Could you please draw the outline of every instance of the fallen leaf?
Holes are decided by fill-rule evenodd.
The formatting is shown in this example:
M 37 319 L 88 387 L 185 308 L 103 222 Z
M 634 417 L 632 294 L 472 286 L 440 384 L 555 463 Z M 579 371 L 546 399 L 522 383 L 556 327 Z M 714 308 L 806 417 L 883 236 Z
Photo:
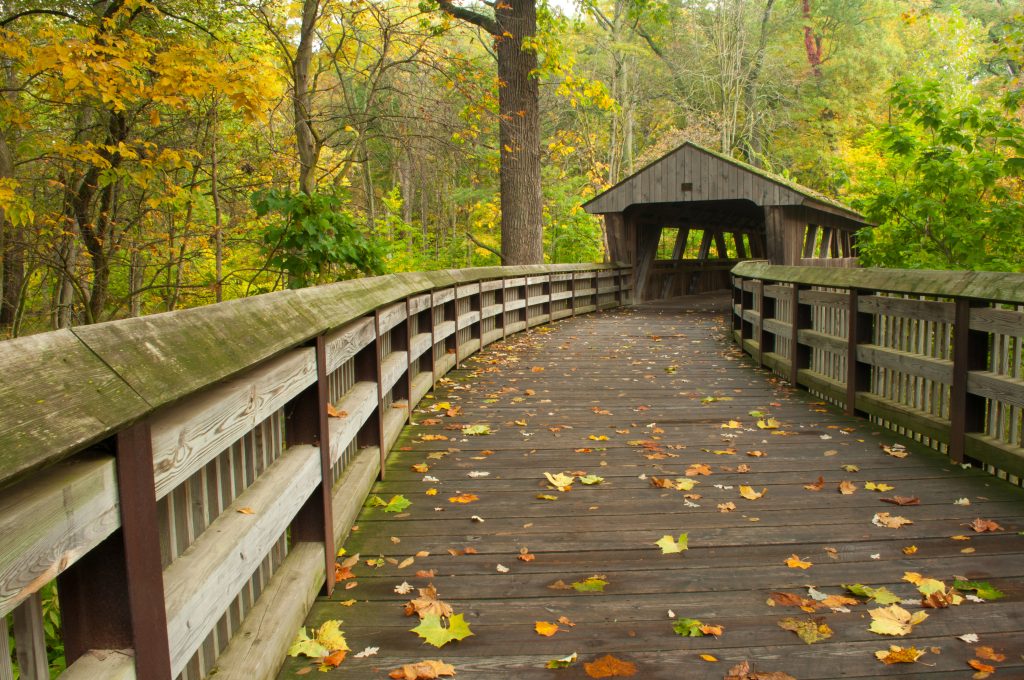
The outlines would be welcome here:
M 366 658 L 377 655 L 379 652 L 379 647 L 368 646 L 358 653 L 354 655 L 354 658 Z
M 412 664 L 405 664 L 401 668 L 393 670 L 389 673 L 389 677 L 395 680 L 434 680 L 442 676 L 454 676 L 456 672 L 453 666 L 438 660 L 426 660 Z
M 765 495 L 768 489 L 763 488 L 761 492 L 757 492 L 751 486 L 745 485 L 739 485 L 739 494 L 744 498 L 751 500 L 755 500 L 759 499 Z
M 730 512 L 736 510 L 736 506 L 733 502 L 729 501 L 730 502 L 721 503 L 717 504 L 717 508 L 721 513 Z
M 841 494 L 846 495 L 851 495 L 855 492 L 857 488 L 855 484 L 847 480 L 842 480 L 838 486 L 838 490 Z
M 710 467 L 705 464 L 697 463 L 689 466 L 684 473 L 686 477 L 692 477 L 700 475 L 711 475 L 712 471 Z
M 794 554 L 785 560 L 785 565 L 791 568 L 807 569 L 814 565 L 812 563 L 807 561 L 803 561 L 798 555 Z
M 904 445 L 897 443 L 890 445 L 880 445 L 884 452 L 891 456 L 898 458 L 906 458 L 909 454 Z
M 587 675 L 592 678 L 621 677 L 627 677 L 635 675 L 637 671 L 636 665 L 630 662 L 619 659 L 611 655 L 607 655 L 589 663 L 585 663 L 584 668 Z
M 894 604 L 887 607 L 867 610 L 872 619 L 869 630 L 876 633 L 885 635 L 902 636 L 910 633 L 913 627 L 928 618 L 928 614 L 922 610 L 912 614 L 898 605 Z
M 855 595 L 868 598 L 873 600 L 878 604 L 883 605 L 892 604 L 900 601 L 901 598 L 897 596 L 885 587 L 876 588 L 859 584 L 841 586 Z
M 560 630 L 558 624 L 545 621 L 535 622 L 535 632 L 542 636 L 548 637 L 552 636 Z
M 767 454 L 762 451 L 758 450 L 754 450 L 750 451 L 746 451 L 746 455 L 752 457 L 765 457 Z
M 698 657 L 707 662 L 718 662 L 718 660 L 715 656 L 708 654 L 700 654 Z
M 238 513 L 247 515 L 251 515 L 255 514 L 254 508 L 248 507 L 242 507 L 237 509 Z
M 743 424 L 736 420 L 731 420 L 726 423 L 723 423 L 721 426 L 722 429 L 741 429 Z
M 856 465 L 848 464 L 840 467 L 845 471 L 851 473 L 859 472 L 860 468 Z
M 518 556 L 517 559 L 524 562 L 530 562 L 535 560 L 535 555 L 531 554 L 526 547 L 522 547 Z
M 412 585 L 407 582 L 403 582 L 394 588 L 395 593 L 404 595 L 410 593 L 414 589 Z
M 879 499 L 880 501 L 900 506 L 915 506 L 920 505 L 920 499 L 915 496 L 910 497 L 900 496 L 894 496 L 887 498 L 884 497 Z
M 425 463 L 418 463 L 411 466 L 412 471 L 419 473 L 425 473 L 429 471 L 429 466 Z
M 809 645 L 831 637 L 833 632 L 823 617 L 819 617 L 811 619 L 800 619 L 792 617 L 788 617 L 778 621 L 778 625 L 782 628 L 794 632 L 802 640 Z
M 752 672 L 749 662 L 743 661 L 730 669 L 724 677 L 724 680 L 797 680 L 792 676 L 781 671 L 769 672 Z
M 757 421 L 757 427 L 761 429 L 778 429 L 781 425 L 779 421 L 774 418 L 768 418 L 766 419 L 762 419 Z
M 996 522 L 991 520 L 976 518 L 973 522 L 965 526 L 968 526 L 978 533 L 989 532 L 1002 531 L 1003 527 Z
M 887 512 L 880 513 L 876 513 L 872 519 L 872 523 L 877 526 L 897 529 L 905 525 L 914 524 L 911 520 L 901 516 L 892 516 Z
M 327 405 L 327 413 L 329 417 L 340 418 L 344 418 L 348 416 L 346 411 L 337 409 L 332 403 L 328 402 Z
M 452 641 L 457 641 L 473 635 L 462 613 L 444 619 L 436 614 L 429 614 L 422 617 L 420 624 L 410 631 L 422 637 L 427 643 L 439 648 Z
M 679 553 L 688 550 L 688 533 L 681 533 L 677 542 L 671 535 L 665 535 L 655 543 L 661 548 L 663 554 L 670 554 Z
M 468 493 L 464 493 L 457 496 L 449 497 L 449 502 L 454 503 L 463 504 L 467 504 L 472 503 L 479 500 L 479 498 L 476 494 Z
M 975 591 L 977 596 L 984 600 L 997 600 L 1005 597 L 1005 593 L 1001 591 L 987 582 L 981 581 L 976 581 L 954 580 L 953 587 L 961 591 Z
M 975 648 L 975 654 L 978 658 L 991 661 L 1002 662 L 1006 660 L 1006 654 L 998 653 L 990 646 L 980 646 Z
M 446 603 L 438 599 L 438 595 L 435 587 L 432 584 L 419 589 L 419 597 L 413 599 L 406 603 L 404 610 L 406 616 L 417 614 L 422 618 L 429 615 L 435 615 L 439 617 L 450 617 L 453 613 L 452 607 Z
M 440 434 L 426 434 L 421 436 L 421 440 L 426 442 L 437 441 L 447 441 L 449 440 L 448 436 Z
M 598 476 L 596 475 L 590 474 L 588 475 L 579 476 L 578 479 L 582 484 L 587 485 L 596 485 L 601 483 L 605 481 L 603 477 Z
M 883 483 L 876 483 L 868 481 L 864 485 L 864 489 L 871 491 L 885 492 L 893 490 L 896 487 Z
M 438 493 L 438 489 L 436 488 L 428 488 L 424 493 L 429 496 L 436 496 Z
M 608 581 L 604 580 L 601 576 L 595 575 L 571 584 L 571 588 L 579 592 L 604 592 L 604 588 L 608 585 Z
M 322 623 L 320 627 L 316 629 L 313 637 L 309 636 L 305 627 L 301 627 L 299 633 L 287 652 L 289 656 L 295 657 L 300 655 L 318 659 L 322 659 L 331 655 L 336 652 L 350 650 L 340 629 L 341 620 L 327 620 Z
M 979 636 L 974 633 L 969 633 L 957 637 L 963 641 L 972 644 L 979 642 Z
M 475 436 L 476 435 L 486 435 L 491 434 L 491 430 L 489 426 L 485 424 L 479 424 L 475 425 L 470 425 L 462 427 L 461 432 L 465 435 Z
M 610 439 L 605 435 L 594 435 L 592 434 L 588 436 L 588 440 L 597 441 L 607 441 Z
M 564 492 L 570 490 L 576 477 L 559 472 L 554 475 L 545 471 L 544 475 L 548 482 L 559 490 Z
M 819 476 L 817 482 L 805 484 L 803 488 L 807 490 L 816 492 L 822 490 L 825 484 L 825 480 L 823 476 Z
M 499 563 L 499 564 L 496 565 L 496 570 L 500 573 L 507 573 L 511 570 L 509 568 Z
M 545 667 L 549 669 L 556 669 L 567 668 L 578 660 L 578 654 L 575 652 L 567 656 L 557 659 L 550 660 L 546 663 Z
M 911 646 L 906 648 L 891 644 L 888 650 L 882 650 L 875 652 L 876 658 L 888 665 L 899 663 L 913 663 L 926 653 Z
M 902 552 L 907 555 L 911 555 L 915 554 L 918 550 L 917 546 L 912 545 L 901 548 Z
M 970 666 L 981 673 L 986 673 L 986 674 L 994 672 L 996 669 L 993 665 L 986 664 L 981 661 L 977 659 L 972 659 L 967 662 L 969 666 Z

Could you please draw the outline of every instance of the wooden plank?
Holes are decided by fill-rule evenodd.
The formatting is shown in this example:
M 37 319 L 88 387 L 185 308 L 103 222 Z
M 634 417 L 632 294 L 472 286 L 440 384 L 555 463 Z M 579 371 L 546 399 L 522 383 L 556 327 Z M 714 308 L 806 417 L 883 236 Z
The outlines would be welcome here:
M 379 313 L 379 333 L 383 334 L 394 328 L 406 319 L 407 312 L 404 300 L 380 308 Z
M 348 446 L 356 437 L 360 429 L 377 407 L 377 387 L 374 382 L 366 381 L 360 381 L 355 384 L 340 401 L 335 403 L 335 407 L 346 415 L 340 418 L 331 418 L 329 422 L 332 465 L 336 463 Z
M 457 320 L 457 328 L 462 329 L 467 328 L 479 322 L 481 314 L 479 310 L 470 310 L 460 315 Z
M 14 680 L 12 660 L 12 650 L 10 646 L 7 619 L 5 615 L 0 615 L 0 680 Z
M 886 348 L 876 345 L 869 344 L 857 346 L 857 356 L 860 361 L 868 364 L 946 384 L 952 384 L 953 361 L 928 357 L 923 355 Z
M 135 660 L 131 650 L 93 650 L 78 659 L 60 675 L 61 680 L 95 680 L 99 678 L 106 680 L 136 680 Z
M 430 332 L 422 332 L 413 336 L 410 343 L 411 348 L 410 355 L 412 361 L 415 361 L 431 348 L 432 340 Z
M 320 481 L 319 450 L 314 446 L 298 445 L 288 449 L 199 536 L 187 552 L 178 557 L 164 572 L 169 641 L 174 676 L 180 672 L 273 546 L 284 533 L 295 514 Z M 252 514 L 240 512 L 242 508 L 251 508 Z
M 990 307 L 976 307 L 971 309 L 970 316 L 970 329 L 988 333 L 1020 337 L 1024 336 L 1024 312 Z
M 109 435 L 124 423 L 137 418 L 149 410 L 149 405 L 69 331 L 58 331 L 0 342 L 0 366 L 4 367 L 4 380 L 0 382 L 0 410 L 5 415 L 0 421 L 0 482 L 5 482 L 56 461 Z
M 386 393 L 392 389 L 398 381 L 405 373 L 407 369 L 407 353 L 404 351 L 393 351 L 385 358 L 381 365 L 381 388 L 382 392 Z
M 352 358 L 360 351 L 371 343 L 374 338 L 374 322 L 372 317 L 365 317 L 348 324 L 328 335 L 326 341 L 327 369 L 328 373 L 332 373 L 345 362 Z
M 1020 408 L 1024 408 L 1024 380 L 1010 376 L 1002 375 L 987 371 L 969 371 L 967 378 L 967 390 L 972 394 Z
M 434 325 L 434 336 L 435 342 L 439 342 L 452 335 L 456 332 L 456 322 L 453 320 L 446 320 Z
M 805 289 L 800 291 L 800 303 L 808 305 L 843 309 L 846 307 L 847 297 L 845 293 L 840 293 L 816 290 L 809 290 Z
M 845 354 L 847 347 L 846 339 L 811 330 L 799 330 L 798 339 L 801 344 L 820 349 L 837 354 Z
M 268 680 L 276 676 L 282 659 L 293 641 L 306 613 L 314 600 L 324 578 L 324 552 L 321 544 L 305 542 L 293 546 L 284 562 L 277 570 L 229 643 L 217 660 L 216 677 L 220 680 Z
M 874 295 L 865 295 L 860 298 L 859 307 L 860 311 L 869 313 L 908 317 L 926 321 L 949 323 L 953 321 L 954 311 L 952 303 L 934 301 Z
M 117 498 L 116 473 L 113 458 L 79 456 L 58 465 L 18 485 L 6 488 L 0 498 L 0 617 L 5 615 L 73 564 L 120 526 Z
M 314 348 L 309 347 L 295 350 L 251 372 L 206 391 L 181 403 L 162 410 L 153 417 L 151 427 L 153 439 L 155 484 L 158 499 L 163 497 L 228 447 L 270 416 L 316 380 L 316 360 Z
M 763 322 L 763 326 L 765 330 L 779 337 L 789 339 L 791 336 L 791 332 L 790 325 L 786 322 L 775 319 L 765 319 Z
M 973 459 L 1019 477 L 1024 477 L 1024 449 L 981 433 L 965 433 L 965 455 Z

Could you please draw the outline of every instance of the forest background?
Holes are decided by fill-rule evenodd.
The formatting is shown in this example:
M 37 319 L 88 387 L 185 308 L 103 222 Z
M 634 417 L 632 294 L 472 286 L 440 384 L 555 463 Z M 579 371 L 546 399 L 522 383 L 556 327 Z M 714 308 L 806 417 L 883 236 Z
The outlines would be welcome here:
M 452 17 L 432 0 L 0 0 L 0 338 L 190 306 L 372 273 L 499 264 L 500 244 L 497 42 L 502 39 Z M 1024 19 L 1015 0 L 587 0 L 576 4 L 539 1 L 537 34 L 523 45 L 537 57 L 541 131 L 544 253 L 546 262 L 600 262 L 604 253 L 601 224 L 579 208 L 584 201 L 688 139 L 852 203 L 878 225 L 860 235 L 862 263 L 881 266 L 1024 270 L 1024 138 L 1021 69 L 1024 59 Z M 502 5 L 465 5 L 485 14 Z

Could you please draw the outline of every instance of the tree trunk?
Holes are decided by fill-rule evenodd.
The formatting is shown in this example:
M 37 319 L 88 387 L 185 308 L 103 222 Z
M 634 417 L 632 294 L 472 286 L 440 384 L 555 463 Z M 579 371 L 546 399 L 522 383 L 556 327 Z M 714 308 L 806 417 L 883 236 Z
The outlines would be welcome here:
M 309 72 L 311 64 L 316 21 L 320 10 L 320 0 L 305 0 L 303 4 L 299 43 L 292 65 L 293 91 L 292 101 L 296 144 L 299 157 L 299 190 L 308 195 L 312 195 L 316 189 L 316 167 L 321 147 L 312 128 L 312 95 Z
M 822 49 L 820 36 L 816 35 L 811 24 L 812 18 L 812 14 L 810 0 L 802 0 L 802 12 L 805 23 L 804 28 L 804 44 L 808 62 L 815 76 L 821 76 L 821 67 Z
M 499 110 L 501 237 L 503 261 L 507 265 L 543 263 L 543 233 L 539 125 L 539 91 L 537 79 L 533 74 L 538 65 L 536 53 L 531 49 L 523 50 L 523 40 L 536 34 L 537 18 L 534 0 L 508 0 L 497 5 L 496 18 L 502 33 L 495 37 L 499 80 Z

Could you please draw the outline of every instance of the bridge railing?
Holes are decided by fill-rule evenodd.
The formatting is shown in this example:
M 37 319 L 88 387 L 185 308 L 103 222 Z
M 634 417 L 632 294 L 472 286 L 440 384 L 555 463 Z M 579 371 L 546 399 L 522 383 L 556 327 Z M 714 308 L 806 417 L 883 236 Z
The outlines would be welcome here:
M 333 588 L 335 548 L 348 532 L 413 407 L 449 369 L 487 344 L 538 324 L 623 304 L 631 298 L 631 270 L 616 265 L 562 265 L 473 269 L 385 276 L 267 295 L 200 308 L 55 332 L 0 343 L 0 639 L 0 680 L 13 678 L 7 621 L 13 626 L 18 670 L 24 680 L 49 678 L 41 592 L 56 578 L 68 679 L 194 680 L 215 672 L 218 679 L 258 680 L 273 677 L 317 592 Z
M 733 268 L 733 332 L 738 344 L 765 367 L 853 413 L 865 414 L 881 424 L 948 454 L 955 462 L 974 461 L 1001 477 L 1019 485 L 1024 474 L 1024 275 L 986 272 L 952 272 L 774 266 L 759 262 L 744 262 Z

